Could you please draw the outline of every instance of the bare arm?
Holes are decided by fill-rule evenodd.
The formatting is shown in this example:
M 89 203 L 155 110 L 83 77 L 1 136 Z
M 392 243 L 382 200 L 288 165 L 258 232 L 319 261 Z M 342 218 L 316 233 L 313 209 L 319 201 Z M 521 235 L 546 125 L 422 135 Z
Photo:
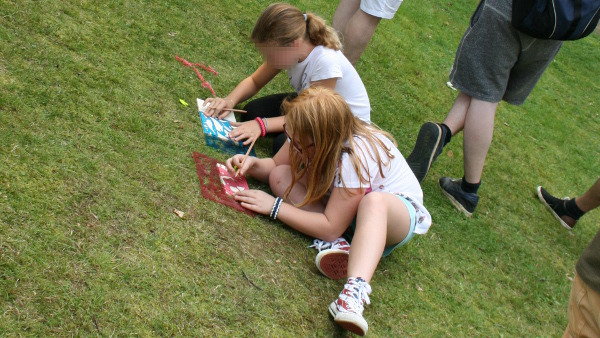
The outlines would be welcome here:
M 310 236 L 328 241 L 333 241 L 342 235 L 356 214 L 360 201 L 364 195 L 359 189 L 350 189 L 347 193 L 341 188 L 334 188 L 326 207 L 323 213 L 303 210 L 287 203 L 282 203 L 277 214 L 277 218 L 290 227 L 300 232 Z M 274 197 L 262 191 L 254 190 L 237 192 L 235 198 L 246 208 L 265 215 L 269 215 L 275 201 Z
M 333 241 L 342 235 L 356 214 L 360 202 L 365 193 L 360 194 L 360 189 L 350 189 L 347 193 L 341 188 L 334 188 L 325 209 L 324 213 L 312 212 L 307 211 L 297 208 L 290 204 L 282 203 L 277 218 L 287 225 L 296 230 L 307 235 L 327 241 Z
M 235 87 L 233 91 L 224 98 L 211 98 L 207 99 L 205 104 L 210 104 L 210 106 L 205 113 L 208 116 L 216 116 L 223 117 L 230 113 L 226 111 L 222 111 L 223 108 L 232 108 L 239 103 L 253 96 L 269 82 L 279 73 L 279 70 L 267 65 L 266 63 L 263 63 L 253 74 L 243 80 Z
M 279 73 L 279 70 L 267 65 L 266 63 L 263 63 L 254 73 L 239 83 L 230 94 L 226 96 L 226 99 L 230 99 L 236 104 L 245 100 L 253 96 L 269 82 Z

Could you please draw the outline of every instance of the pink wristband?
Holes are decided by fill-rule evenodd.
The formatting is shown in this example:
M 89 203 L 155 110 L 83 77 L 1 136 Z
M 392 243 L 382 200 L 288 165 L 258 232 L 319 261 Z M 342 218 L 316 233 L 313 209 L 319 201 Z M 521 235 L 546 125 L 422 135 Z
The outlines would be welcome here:
M 266 129 L 264 124 L 261 118 L 259 117 L 254 118 L 259 125 L 261 129 L 261 136 L 264 137 L 266 136 Z

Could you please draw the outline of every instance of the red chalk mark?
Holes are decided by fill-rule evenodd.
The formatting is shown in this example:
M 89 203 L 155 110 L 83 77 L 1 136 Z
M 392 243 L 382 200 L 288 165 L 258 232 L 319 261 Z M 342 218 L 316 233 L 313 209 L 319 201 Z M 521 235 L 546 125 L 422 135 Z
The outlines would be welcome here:
M 212 66 L 201 64 L 203 63 L 193 63 L 192 66 L 199 67 L 218 76 L 218 72 L 211 67 Z
M 191 63 L 188 61 L 175 55 L 175 60 L 180 61 L 183 65 L 187 67 L 191 67 L 195 72 L 201 81 L 202 83 L 202 87 L 204 88 L 208 88 L 211 92 L 214 98 L 216 96 L 215 92 L 209 82 L 207 82 L 201 74 L 196 67 L 200 67 L 205 70 L 210 72 L 216 75 L 218 75 L 218 71 L 217 73 L 212 67 L 199 63 Z

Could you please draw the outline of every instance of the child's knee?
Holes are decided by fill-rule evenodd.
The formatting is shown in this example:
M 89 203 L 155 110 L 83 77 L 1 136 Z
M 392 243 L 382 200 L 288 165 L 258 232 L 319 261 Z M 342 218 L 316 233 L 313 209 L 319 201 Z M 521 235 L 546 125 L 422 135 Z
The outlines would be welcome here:
M 377 212 L 381 212 L 386 209 L 385 197 L 385 193 L 377 192 L 372 192 L 365 195 L 362 199 L 359 205 L 358 212 L 366 212 L 370 213 Z

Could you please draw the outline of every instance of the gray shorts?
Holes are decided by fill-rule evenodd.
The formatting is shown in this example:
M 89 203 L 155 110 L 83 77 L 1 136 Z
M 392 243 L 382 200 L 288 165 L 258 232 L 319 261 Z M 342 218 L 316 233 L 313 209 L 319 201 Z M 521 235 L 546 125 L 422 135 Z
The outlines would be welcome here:
M 450 75 L 450 81 L 453 86 L 462 92 L 472 97 L 483 101 L 495 103 L 504 100 L 511 104 L 520 105 L 524 102 L 547 67 L 557 54 L 562 44 L 560 41 L 536 39 L 518 31 L 511 24 L 511 18 L 510 7 L 498 8 L 494 7 L 494 0 L 482 0 L 473 14 L 468 28 L 461 39 Z

